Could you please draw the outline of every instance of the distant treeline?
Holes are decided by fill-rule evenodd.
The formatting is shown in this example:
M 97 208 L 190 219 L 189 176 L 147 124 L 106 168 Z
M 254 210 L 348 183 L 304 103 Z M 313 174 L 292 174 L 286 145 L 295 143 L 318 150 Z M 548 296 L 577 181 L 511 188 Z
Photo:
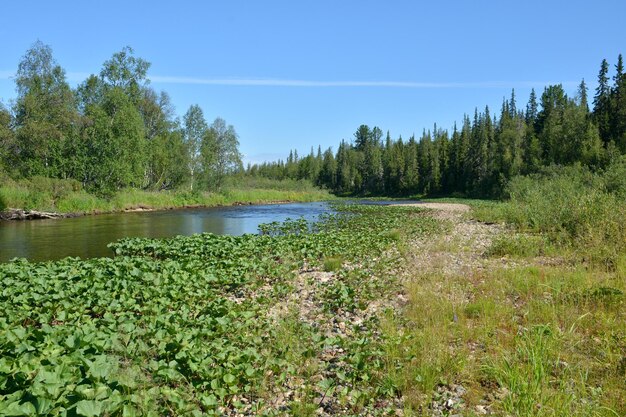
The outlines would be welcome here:
M 385 136 L 380 128 L 361 125 L 354 134 L 354 142 L 341 141 L 336 152 L 329 148 L 322 152 L 321 147 L 302 158 L 293 150 L 287 160 L 249 166 L 246 173 L 277 179 L 309 179 L 338 193 L 405 195 L 420 193 L 431 194 L 446 194 L 457 193 L 480 196 L 498 196 L 509 179 L 517 175 L 533 173 L 545 166 L 579 163 L 595 169 L 605 166 L 621 154 L 626 154 L 626 78 L 620 54 L 611 81 L 609 77 L 609 64 L 603 60 L 598 78 L 598 84 L 593 101 L 593 112 L 589 109 L 587 88 L 583 79 L 574 98 L 568 97 L 561 85 L 547 86 L 539 99 L 533 89 L 525 109 L 518 108 L 514 90 L 510 98 L 503 101 L 499 114 L 493 114 L 487 106 L 482 113 L 475 109 L 473 117 L 465 115 L 460 126 L 455 125 L 451 133 L 436 126 L 432 130 L 424 131 L 420 138 L 392 139 L 388 131 Z
M 26 53 L 19 64 L 15 79 L 18 96 L 9 108 L 0 104 L 0 179 L 3 174 L 15 178 L 45 177 L 77 180 L 89 191 L 106 194 L 124 187 L 135 187 L 147 189 L 167 189 L 185 186 L 191 189 L 218 189 L 226 175 L 242 169 L 241 157 L 238 149 L 238 138 L 234 128 L 218 117 L 210 126 L 206 121 L 200 106 L 192 105 L 181 120 L 175 117 L 169 96 L 164 92 L 159 93 L 150 87 L 147 72 L 150 66 L 148 62 L 135 56 L 130 46 L 116 53 L 104 63 L 100 75 L 91 75 L 75 89 L 70 88 L 63 69 L 54 59 L 50 47 L 38 41 Z

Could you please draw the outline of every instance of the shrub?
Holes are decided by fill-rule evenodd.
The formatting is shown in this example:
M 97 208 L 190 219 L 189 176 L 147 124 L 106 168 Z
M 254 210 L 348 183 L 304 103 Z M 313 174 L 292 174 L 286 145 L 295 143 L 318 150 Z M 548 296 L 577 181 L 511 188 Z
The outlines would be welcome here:
M 625 161 L 620 161 L 603 172 L 595 173 L 584 167 L 579 166 L 565 167 L 551 167 L 538 174 L 513 178 L 508 185 L 507 190 L 510 200 L 503 208 L 502 214 L 505 220 L 516 225 L 524 231 L 544 233 L 553 243 L 572 247 L 581 253 L 586 260 L 603 263 L 613 267 L 620 254 L 626 252 L 626 209 L 623 196 L 626 191 L 626 182 L 619 175 L 626 166 Z

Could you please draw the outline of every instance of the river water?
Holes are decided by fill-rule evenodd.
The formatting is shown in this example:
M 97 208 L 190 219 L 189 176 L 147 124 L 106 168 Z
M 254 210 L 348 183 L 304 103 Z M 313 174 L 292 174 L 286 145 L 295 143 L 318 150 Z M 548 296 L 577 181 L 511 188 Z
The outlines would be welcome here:
M 314 203 L 300 203 L 207 208 L 146 212 L 109 214 L 56 220 L 0 221 L 0 263 L 16 257 L 26 258 L 32 261 L 41 261 L 59 259 L 70 256 L 83 258 L 112 256 L 112 251 L 107 248 L 107 244 L 125 237 L 136 237 L 159 238 L 208 232 L 219 234 L 239 235 L 247 233 L 257 233 L 259 224 L 302 218 L 312 222 L 321 214 L 331 210 L 330 206 L 322 201 Z

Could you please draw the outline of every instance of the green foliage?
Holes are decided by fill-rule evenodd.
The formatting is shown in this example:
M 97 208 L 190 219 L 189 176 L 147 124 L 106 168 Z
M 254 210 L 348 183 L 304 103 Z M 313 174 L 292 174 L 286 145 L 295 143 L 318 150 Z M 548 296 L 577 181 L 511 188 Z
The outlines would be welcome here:
M 299 180 L 289 179 L 277 180 L 260 176 L 234 175 L 229 177 L 225 180 L 224 187 L 226 189 L 239 190 L 270 190 L 281 191 L 304 192 L 319 192 L 321 190 L 309 181 L 303 179 Z
M 80 183 L 73 180 L 64 180 L 35 176 L 28 180 L 25 179 L 17 181 L 7 180 L 0 188 L 0 195 L 8 207 L 25 209 L 54 210 L 60 202 L 78 193 L 82 193 Z
M 301 358 L 311 356 L 311 350 L 340 344 L 346 348 L 345 367 L 337 376 L 354 388 L 344 394 L 355 401 L 367 390 L 376 368 L 366 365 L 375 354 L 365 342 L 327 339 L 307 328 L 282 329 L 273 324 L 269 311 L 288 286 L 294 272 L 303 262 L 319 266 L 326 257 L 339 252 L 350 262 L 363 262 L 386 251 L 394 242 L 386 234 L 386 230 L 400 227 L 416 209 L 348 206 L 342 214 L 328 216 L 311 231 L 298 221 L 276 226 L 282 233 L 236 236 L 198 235 L 161 240 L 147 239 L 125 239 L 110 245 L 116 258 L 83 260 L 68 258 L 60 261 L 36 264 L 18 260 L 0 265 L 0 280 L 3 290 L 0 294 L 0 408 L 4 414 L 51 414 L 68 412 L 86 416 L 103 415 L 219 414 L 244 406 L 234 400 L 242 395 L 258 401 L 267 375 L 296 375 L 302 372 Z M 340 295 L 338 308 L 357 308 L 363 285 L 346 279 L 336 290 Z M 425 221 L 410 227 L 416 231 L 433 229 L 433 223 Z M 255 297 L 257 290 L 266 288 L 268 282 L 272 284 L 267 295 Z
M 237 133 L 232 125 L 227 125 L 223 119 L 217 118 L 208 128 L 202 138 L 200 149 L 203 181 L 207 189 L 218 190 L 221 188 L 227 175 L 236 173 L 242 170 L 241 154 L 238 149 L 239 144 Z
M 207 134 L 208 128 L 202 109 L 197 105 L 191 105 L 183 118 L 184 127 L 183 131 L 185 144 L 189 155 L 188 165 L 189 173 L 191 179 L 190 186 L 190 190 L 193 190 L 194 182 L 197 181 L 196 177 L 198 172 L 202 170 L 201 163 L 201 150 L 203 138 Z M 209 151 L 206 149 L 205 154 Z
M 104 62 L 99 75 L 91 75 L 72 92 L 65 78 L 65 72 L 55 61 L 50 47 L 38 41 L 27 52 L 19 64 L 16 80 L 18 98 L 12 110 L 0 109 L 0 163 L 14 178 L 37 176 L 79 180 L 85 189 L 107 198 L 124 187 L 160 190 L 189 186 L 190 191 L 218 191 L 226 184 L 228 176 L 243 172 L 237 132 L 220 117 L 209 126 L 199 105 L 192 105 L 184 116 L 182 124 L 176 118 L 168 96 L 150 88 L 147 73 L 150 63 L 134 55 L 133 49 L 127 46 Z M 562 85 L 547 86 L 539 99 L 533 90 L 525 111 L 518 110 L 515 93 L 503 103 L 500 115 L 493 115 L 487 106 L 482 112 L 475 110 L 473 120 L 465 115 L 461 128 L 451 133 L 435 126 L 418 137 L 392 139 L 388 132 L 385 141 L 381 128 L 361 124 L 354 134 L 354 143 L 341 142 L 336 151 L 319 149 L 301 158 L 293 150 L 287 160 L 249 166 L 246 172 L 250 177 L 264 177 L 276 180 L 305 180 L 339 194 L 380 195 L 436 195 L 458 193 L 466 195 L 500 197 L 508 181 L 516 175 L 534 173 L 551 164 L 568 165 L 578 163 L 599 169 L 626 152 L 626 79 L 620 54 L 611 83 L 608 61 L 602 63 L 592 112 L 588 111 L 587 86 L 582 80 L 575 97 L 568 97 Z
M 59 180 L 42 177 L 36 177 L 30 180 L 15 181 L 8 179 L 0 187 L 0 196 L 8 207 L 68 213 L 91 213 L 117 211 L 132 209 L 153 209 L 176 208 L 192 206 L 204 206 L 208 207 L 238 204 L 260 204 L 280 201 L 303 202 L 330 200 L 332 195 L 309 184 L 300 189 L 300 182 L 278 182 L 266 180 L 236 187 L 230 185 L 218 193 L 161 190 L 163 191 L 145 191 L 134 188 L 121 189 L 106 198 L 82 190 L 80 184 L 73 180 Z
M 220 188 L 225 176 L 242 169 L 237 136 L 232 126 L 226 126 L 222 119 L 216 119 L 210 130 L 199 107 L 193 106 L 184 118 L 185 126 L 181 128 L 167 94 L 163 92 L 159 94 L 149 87 L 147 76 L 150 63 L 134 55 L 132 48 L 126 47 L 105 61 L 99 75 L 91 75 L 73 92 L 66 81 L 65 72 L 55 61 L 50 47 L 38 41 L 26 53 L 19 65 L 16 80 L 18 98 L 11 112 L 0 105 L 0 170 L 10 166 L 13 178 L 40 176 L 62 179 L 72 178 L 80 181 L 85 189 L 102 197 L 109 197 L 122 188 L 131 187 L 155 189 L 173 189 L 185 185 L 201 184 L 203 190 Z
M 504 100 L 500 114 L 495 117 L 486 106 L 483 112 L 475 110 L 473 120 L 465 115 L 460 130 L 455 124 L 452 134 L 436 126 L 431 130 L 425 130 L 419 139 L 412 137 L 406 142 L 400 137 L 393 141 L 389 134 L 383 142 L 381 128 L 361 125 L 354 134 L 353 144 L 341 141 L 335 154 L 329 149 L 322 155 L 321 150 L 301 159 L 293 150 L 287 160 L 250 166 L 247 170 L 248 175 L 280 179 L 307 179 L 343 195 L 413 195 L 418 194 L 435 195 L 459 193 L 472 196 L 501 198 L 509 180 L 517 175 L 535 173 L 552 164 L 569 165 L 578 163 L 596 169 L 605 168 L 608 162 L 626 152 L 626 80 L 620 55 L 616 69 L 613 86 L 609 86 L 608 63 L 603 61 L 592 114 L 589 110 L 586 83 L 582 81 L 575 96 L 569 98 L 561 84 L 546 87 L 539 100 L 532 90 L 525 112 L 518 109 L 514 90 L 509 100 Z
M 62 213 L 87 213 L 85 214 L 111 211 L 112 209 L 110 202 L 98 197 L 83 190 L 81 191 L 75 192 L 61 198 L 55 202 L 55 209 Z
M 26 53 L 19 64 L 16 80 L 18 95 L 15 105 L 15 118 L 14 139 L 9 142 L 11 153 L 7 157 L 23 176 L 40 175 L 54 177 L 66 177 L 69 173 L 68 169 L 71 163 L 71 139 L 76 133 L 74 129 L 78 115 L 74 102 L 73 94 L 65 78 L 65 72 L 53 58 L 51 48 L 38 40 Z
M 587 260 L 612 266 L 626 249 L 626 209 L 623 204 L 624 182 L 620 177 L 625 165 L 621 160 L 602 173 L 593 173 L 588 169 L 579 166 L 566 168 L 553 167 L 538 175 L 516 177 L 510 183 L 507 189 L 511 201 L 499 207 L 497 217 L 515 225 L 524 231 L 543 233 L 554 243 L 575 248 Z M 529 245 L 518 241 L 514 250 L 526 251 L 524 247 Z M 496 242 L 495 252 L 506 250 L 501 242 L 499 250 Z

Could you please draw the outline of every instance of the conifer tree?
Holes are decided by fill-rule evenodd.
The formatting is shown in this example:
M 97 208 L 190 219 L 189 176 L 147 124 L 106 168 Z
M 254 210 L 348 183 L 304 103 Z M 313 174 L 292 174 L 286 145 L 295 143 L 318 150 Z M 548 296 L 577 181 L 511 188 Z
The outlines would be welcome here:
M 616 72 L 613 78 L 614 83 L 611 89 L 610 100 L 610 131 L 611 138 L 622 152 L 626 154 L 626 74 L 624 74 L 624 68 L 622 56 L 620 53 L 616 67 Z
M 593 116 L 600 133 L 601 138 L 606 145 L 610 141 L 611 131 L 610 109 L 611 105 L 610 95 L 611 91 L 608 82 L 609 81 L 608 74 L 609 65 L 605 58 L 602 62 L 598 77 L 598 84 L 594 98 L 594 105 Z
M 337 184 L 336 180 L 337 178 L 337 166 L 335 158 L 331 148 L 330 147 L 323 153 L 323 158 L 322 167 L 320 173 L 320 183 L 326 187 L 332 190 L 336 190 Z
M 535 129 L 535 125 L 537 121 L 538 111 L 538 106 L 536 94 L 534 88 L 531 91 L 528 103 L 526 109 L 525 118 L 526 116 L 526 124 L 534 129 Z
M 581 82 L 579 85 L 577 93 L 577 97 L 578 105 L 586 112 L 584 113 L 589 113 L 588 98 L 587 99 L 588 94 L 587 92 L 588 90 L 585 82 L 583 78 Z

